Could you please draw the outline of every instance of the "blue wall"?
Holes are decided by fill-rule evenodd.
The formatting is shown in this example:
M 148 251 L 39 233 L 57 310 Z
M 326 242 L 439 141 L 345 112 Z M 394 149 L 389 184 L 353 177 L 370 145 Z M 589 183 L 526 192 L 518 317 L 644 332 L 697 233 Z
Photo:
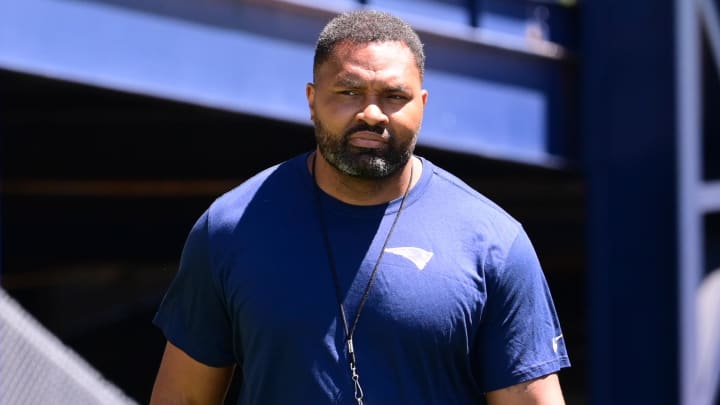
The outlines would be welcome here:
M 635 1 L 590 1 L 585 3 L 582 22 L 583 38 L 582 98 L 584 161 L 587 175 L 589 283 L 591 327 L 589 331 L 590 347 L 590 396 L 592 404 L 679 404 L 678 338 L 679 316 L 677 257 L 676 152 L 674 26 L 674 0 L 639 0 Z

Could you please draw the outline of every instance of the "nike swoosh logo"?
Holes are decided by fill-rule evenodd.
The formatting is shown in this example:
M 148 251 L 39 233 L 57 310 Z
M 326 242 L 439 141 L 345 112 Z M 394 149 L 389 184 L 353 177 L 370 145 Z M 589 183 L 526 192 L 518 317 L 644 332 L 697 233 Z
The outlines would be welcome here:
M 397 247 L 395 248 L 386 248 L 385 252 L 397 255 L 405 258 L 409 260 L 420 270 L 424 270 L 427 264 L 431 259 L 434 253 L 415 247 Z
M 554 352 L 557 353 L 559 346 L 558 348 L 558 344 L 559 340 L 563 338 L 563 336 L 562 334 L 558 336 L 553 338 L 552 341 L 552 347 Z

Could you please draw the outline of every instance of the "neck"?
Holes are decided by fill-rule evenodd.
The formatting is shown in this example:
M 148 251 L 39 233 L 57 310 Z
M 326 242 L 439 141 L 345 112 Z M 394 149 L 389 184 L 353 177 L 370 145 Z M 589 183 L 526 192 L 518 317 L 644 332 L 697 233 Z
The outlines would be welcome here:
M 411 188 L 420 176 L 421 164 L 415 156 L 411 157 L 405 166 L 392 175 L 382 179 L 361 179 L 342 173 L 326 161 L 320 152 L 316 150 L 308 159 L 308 170 L 314 175 L 315 181 L 319 188 L 336 199 L 352 205 L 373 205 L 382 204 L 402 196 L 410 185 Z

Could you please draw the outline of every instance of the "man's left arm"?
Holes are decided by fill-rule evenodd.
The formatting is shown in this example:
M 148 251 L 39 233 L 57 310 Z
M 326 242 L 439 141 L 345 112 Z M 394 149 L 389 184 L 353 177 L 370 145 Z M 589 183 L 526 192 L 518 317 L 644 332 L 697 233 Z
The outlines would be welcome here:
M 564 405 L 565 403 L 557 374 L 554 373 L 521 383 L 486 393 L 487 405 Z

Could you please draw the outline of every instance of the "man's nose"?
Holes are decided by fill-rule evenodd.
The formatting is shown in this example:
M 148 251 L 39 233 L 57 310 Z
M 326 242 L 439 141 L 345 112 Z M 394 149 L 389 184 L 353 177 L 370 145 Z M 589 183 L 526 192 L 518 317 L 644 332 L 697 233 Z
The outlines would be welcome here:
M 369 102 L 365 107 L 358 115 L 358 119 L 363 121 L 372 126 L 380 124 L 387 124 L 389 120 L 382 110 L 378 103 L 374 102 Z

